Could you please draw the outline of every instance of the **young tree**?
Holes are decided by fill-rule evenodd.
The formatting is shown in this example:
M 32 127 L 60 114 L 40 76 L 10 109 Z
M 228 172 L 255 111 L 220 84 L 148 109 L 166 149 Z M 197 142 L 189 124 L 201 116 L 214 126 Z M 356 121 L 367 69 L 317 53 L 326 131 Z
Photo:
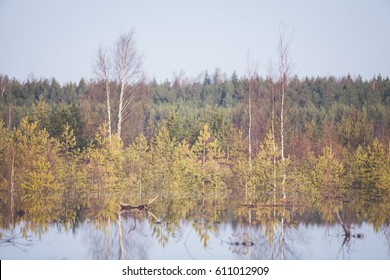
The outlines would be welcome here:
M 198 138 L 196 142 L 192 147 L 192 151 L 197 155 L 201 165 L 202 173 L 202 190 L 205 191 L 206 182 L 210 182 L 213 183 L 214 187 L 221 187 L 222 185 L 221 181 L 222 171 L 219 165 L 218 160 L 222 158 L 223 154 L 219 146 L 219 141 L 211 135 L 208 124 L 205 124 L 199 134 Z
M 322 152 L 322 155 L 318 158 L 316 163 L 310 173 L 311 180 L 311 184 L 314 189 L 314 194 L 317 195 L 319 194 L 326 198 L 339 198 L 342 194 L 344 167 L 342 163 L 336 158 L 333 152 L 330 147 L 325 147 Z

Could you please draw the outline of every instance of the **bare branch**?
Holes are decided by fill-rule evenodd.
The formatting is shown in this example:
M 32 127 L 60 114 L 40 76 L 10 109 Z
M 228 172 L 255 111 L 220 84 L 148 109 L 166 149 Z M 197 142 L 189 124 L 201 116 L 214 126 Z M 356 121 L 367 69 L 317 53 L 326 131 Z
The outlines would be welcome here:
M 130 116 L 134 114 L 136 110 L 140 105 L 141 104 L 133 104 L 132 108 L 131 106 L 130 108 L 123 117 L 123 121 L 124 121 L 130 117 Z
M 246 70 L 248 77 L 248 79 L 252 79 L 256 78 L 258 72 L 259 60 L 255 60 L 249 51 L 247 51 L 246 54 L 247 66 Z
M 279 38 L 277 47 L 279 63 L 279 71 L 280 93 L 281 97 L 280 114 L 280 129 L 281 151 L 281 156 L 283 164 L 283 171 L 284 175 L 283 180 L 283 198 L 286 199 L 285 184 L 286 176 L 286 172 L 284 164 L 285 160 L 284 134 L 284 104 L 286 89 L 288 82 L 289 77 L 292 70 L 292 65 L 291 58 L 289 52 L 292 39 L 291 35 L 287 35 L 288 25 L 285 23 L 281 23 L 279 27 Z
M 109 73 L 111 66 L 111 62 L 106 50 L 105 50 L 100 46 L 97 53 L 96 58 L 92 66 L 94 73 L 99 79 L 104 80 L 104 81 L 109 80 Z
M 282 81 L 282 78 L 286 84 L 287 82 L 292 70 L 293 70 L 293 65 L 290 54 L 290 49 L 293 39 L 291 33 L 288 33 L 289 27 L 287 23 L 286 23 L 281 22 L 279 28 L 279 35 L 277 49 L 278 53 L 279 67 L 279 77 Z
M 112 136 L 111 119 L 111 115 L 110 96 L 109 75 L 109 74 L 111 67 L 111 62 L 107 54 L 106 50 L 104 50 L 101 45 L 98 50 L 96 59 L 93 65 L 93 69 L 95 73 L 96 76 L 100 79 L 104 81 L 106 94 L 107 111 L 109 130 L 109 134 L 110 140 Z
M 135 44 L 134 35 L 134 31 L 132 30 L 127 33 L 121 34 L 116 44 L 115 53 L 115 70 L 119 80 L 120 86 L 119 106 L 118 111 L 118 135 L 120 138 L 121 134 L 122 123 L 124 120 L 124 116 L 127 115 L 127 111 L 129 104 L 133 101 L 134 95 L 133 97 L 134 88 L 127 92 L 127 88 L 138 81 L 141 77 L 142 57 L 138 55 L 137 50 Z

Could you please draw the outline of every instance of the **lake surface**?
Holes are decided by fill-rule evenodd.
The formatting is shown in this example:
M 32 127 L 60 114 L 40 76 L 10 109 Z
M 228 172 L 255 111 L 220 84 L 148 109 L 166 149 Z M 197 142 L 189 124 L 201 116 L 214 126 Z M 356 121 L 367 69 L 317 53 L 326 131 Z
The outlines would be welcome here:
M 161 214 L 144 211 L 132 211 L 116 214 L 116 218 L 99 221 L 95 219 L 87 218 L 72 225 L 59 222 L 46 224 L 42 226 L 31 226 L 31 222 L 22 220 L 17 224 L 1 231 L 0 259 L 167 259 L 301 259 L 305 260 L 316 259 L 322 260 L 333 259 L 361 259 L 365 260 L 390 259 L 390 229 L 388 225 L 377 226 L 364 221 L 357 223 L 347 223 L 336 219 L 331 223 L 313 221 L 314 215 L 303 215 L 288 220 L 276 215 L 273 222 L 264 222 L 258 216 L 258 210 L 242 207 L 243 216 L 238 217 L 233 210 L 214 211 L 213 215 L 180 217 L 175 222 Z M 343 225 L 351 231 L 346 235 Z M 305 220 L 304 216 L 311 217 Z

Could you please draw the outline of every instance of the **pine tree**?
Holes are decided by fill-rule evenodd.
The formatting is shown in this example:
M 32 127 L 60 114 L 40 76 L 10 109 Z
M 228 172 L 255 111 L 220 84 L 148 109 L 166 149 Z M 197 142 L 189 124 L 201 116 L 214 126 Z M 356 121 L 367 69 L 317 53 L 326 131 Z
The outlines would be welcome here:
M 319 194 L 327 198 L 338 198 L 343 194 L 344 178 L 343 180 L 344 171 L 344 167 L 342 163 L 336 158 L 330 147 L 325 147 L 322 152 L 322 155 L 318 158 L 316 163 L 312 171 L 310 172 L 312 185 L 315 194 Z
M 199 134 L 198 138 L 196 142 L 192 148 L 193 152 L 198 156 L 198 162 L 199 160 L 202 172 L 202 190 L 205 191 L 205 186 L 207 182 L 211 183 L 215 188 L 219 189 L 224 188 L 225 185 L 222 179 L 223 171 L 218 161 L 224 161 L 224 156 L 221 150 L 217 139 L 211 136 L 208 128 L 208 124 L 205 124 Z

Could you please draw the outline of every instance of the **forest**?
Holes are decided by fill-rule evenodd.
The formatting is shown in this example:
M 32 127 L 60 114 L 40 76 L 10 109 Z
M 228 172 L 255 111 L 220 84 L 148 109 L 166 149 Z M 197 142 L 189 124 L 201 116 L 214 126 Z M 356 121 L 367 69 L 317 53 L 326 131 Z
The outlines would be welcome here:
M 235 72 L 229 77 L 218 68 L 212 73 L 205 72 L 193 79 L 178 75 L 169 81 L 159 82 L 141 77 L 132 82 L 126 75 L 139 75 L 137 60 L 129 71 L 117 79 L 109 79 L 106 69 L 106 53 L 99 48 L 96 79 L 61 84 L 54 78 L 37 79 L 32 77 L 24 82 L 0 74 L 0 187 L 1 227 L 5 228 L 22 220 L 27 220 L 26 228 L 32 230 L 37 227 L 56 222 L 75 228 L 83 217 L 92 217 L 98 221 L 116 220 L 121 202 L 139 205 L 158 195 L 156 206 L 160 213 L 170 213 L 170 220 L 188 216 L 191 211 L 216 207 L 221 204 L 251 207 L 261 206 L 277 208 L 281 216 L 291 220 L 296 211 L 287 213 L 286 209 L 300 209 L 300 215 L 304 215 L 305 209 L 317 209 L 327 221 L 335 220 L 346 202 L 358 218 L 374 222 L 378 228 L 389 221 L 390 203 L 390 79 L 379 75 L 369 80 L 359 77 L 300 77 L 283 75 L 262 77 L 249 67 L 248 75 L 239 77 Z M 264 217 L 272 213 L 263 210 L 257 214 Z
M 4 203 L 11 192 L 20 198 L 31 193 L 70 193 L 76 189 L 99 194 L 113 191 L 130 191 L 154 192 L 158 191 L 199 193 L 212 190 L 243 195 L 245 202 L 260 196 L 262 200 L 296 200 L 309 196 L 341 197 L 358 190 L 371 198 L 380 199 L 390 189 L 390 130 L 390 79 L 378 76 L 368 81 L 348 76 L 337 79 L 333 77 L 293 79 L 288 83 L 285 106 L 285 161 L 281 160 L 280 133 L 280 121 L 278 83 L 258 76 L 252 78 L 232 76 L 228 78 L 217 69 L 212 75 L 205 73 L 201 81 L 192 81 L 179 77 L 171 82 L 142 81 L 134 86 L 134 109 L 123 125 L 122 137 L 109 136 L 106 114 L 104 82 L 81 79 L 78 84 L 70 83 L 61 86 L 55 79 L 29 80 L 22 82 L 1 75 L 1 96 L 0 111 L 2 115 L 0 141 L 1 186 Z M 249 105 L 251 108 L 251 140 L 249 140 Z M 120 86 L 113 81 L 109 86 L 114 91 Z M 113 103 L 113 117 L 118 105 Z M 249 155 L 249 141 L 252 151 Z

